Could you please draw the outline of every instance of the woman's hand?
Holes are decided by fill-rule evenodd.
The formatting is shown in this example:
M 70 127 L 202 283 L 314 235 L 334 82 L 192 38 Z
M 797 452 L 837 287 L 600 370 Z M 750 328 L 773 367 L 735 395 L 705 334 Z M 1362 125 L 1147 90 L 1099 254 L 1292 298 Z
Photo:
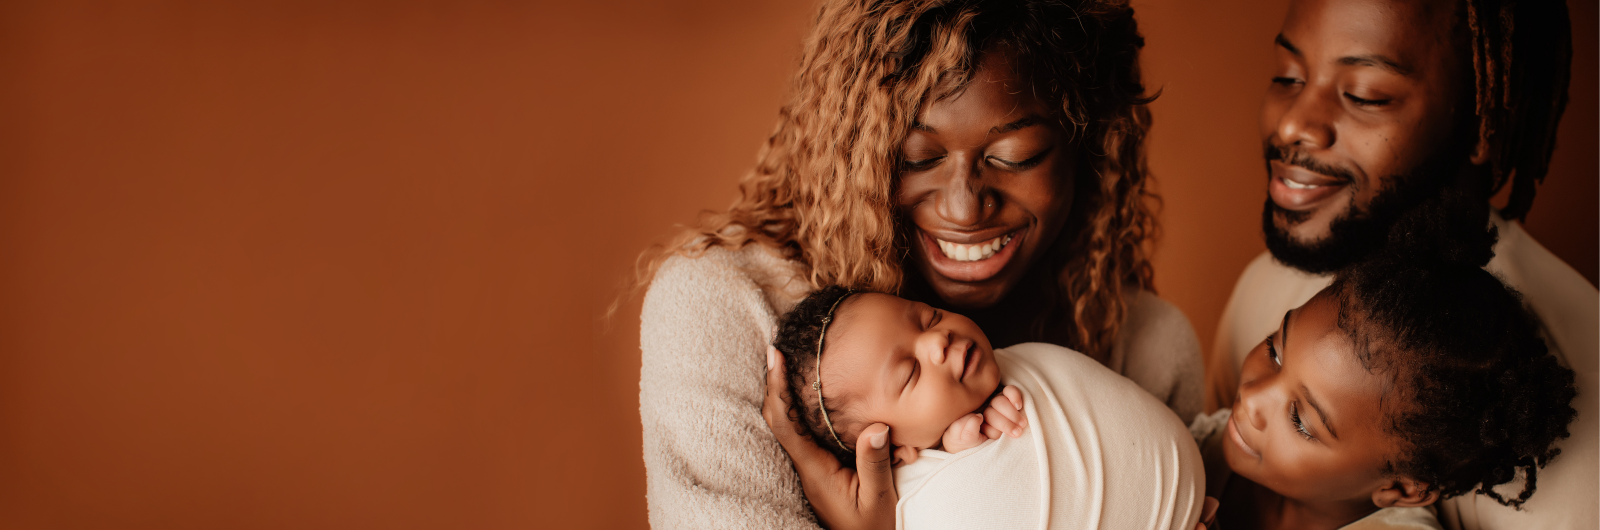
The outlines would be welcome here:
M 863 430 L 856 443 L 856 470 L 841 465 L 833 455 L 799 432 L 799 425 L 789 417 L 787 377 L 784 372 L 781 354 L 773 347 L 767 351 L 767 384 L 762 413 L 774 435 L 792 459 L 796 470 L 800 476 L 804 492 L 822 526 L 836 530 L 874 530 L 895 528 L 894 508 L 898 500 L 893 481 L 888 426 L 879 422 Z
M 1014 386 L 1007 385 L 1000 394 L 991 400 L 988 407 L 983 413 L 984 424 L 983 429 L 984 435 L 991 440 L 1008 434 L 1015 438 L 1019 438 L 1028 426 L 1027 418 L 1023 409 L 1024 399 L 1019 389 Z

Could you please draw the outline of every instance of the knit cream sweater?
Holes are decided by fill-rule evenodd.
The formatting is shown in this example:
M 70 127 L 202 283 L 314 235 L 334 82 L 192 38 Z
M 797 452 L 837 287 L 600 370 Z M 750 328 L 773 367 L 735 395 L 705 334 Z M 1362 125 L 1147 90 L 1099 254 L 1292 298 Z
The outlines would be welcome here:
M 756 244 L 737 251 L 715 248 L 696 258 L 672 257 L 660 268 L 645 297 L 642 314 L 640 404 L 650 520 L 654 528 L 744 528 L 817 529 L 789 459 L 768 428 L 760 412 L 764 394 L 765 351 L 775 331 L 777 319 L 810 291 L 797 265 Z M 1106 365 L 1154 395 L 1187 423 L 1201 408 L 1202 369 L 1198 341 L 1186 317 L 1170 304 L 1143 290 L 1130 295 L 1128 316 Z

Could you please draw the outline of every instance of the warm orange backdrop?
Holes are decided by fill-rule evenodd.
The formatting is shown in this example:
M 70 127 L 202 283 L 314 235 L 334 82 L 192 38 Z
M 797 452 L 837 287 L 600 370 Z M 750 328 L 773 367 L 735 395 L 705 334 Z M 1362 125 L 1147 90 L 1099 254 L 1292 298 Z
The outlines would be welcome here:
M 637 411 L 637 303 L 609 324 L 600 318 L 638 252 L 706 208 L 724 207 L 774 120 L 813 3 L 700 0 L 589 3 L 306 1 L 256 5 L 210 1 L 0 3 L 0 528 L 608 528 L 645 526 L 644 478 Z M 1161 293 L 1188 313 L 1206 345 L 1239 268 L 1262 249 L 1257 227 L 1263 180 L 1255 121 L 1282 2 L 1141 0 L 1148 81 L 1162 90 L 1151 154 L 1166 203 L 1156 276 Z M 1556 163 L 1528 224 L 1534 235 L 1593 280 L 1597 273 L 1595 5 L 1574 2 L 1577 65 Z

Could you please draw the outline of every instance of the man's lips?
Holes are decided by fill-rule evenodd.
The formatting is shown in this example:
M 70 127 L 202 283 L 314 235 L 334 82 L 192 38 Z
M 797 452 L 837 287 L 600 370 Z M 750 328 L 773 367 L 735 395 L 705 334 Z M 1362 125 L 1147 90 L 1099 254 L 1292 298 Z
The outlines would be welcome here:
M 1261 457 L 1260 453 L 1255 450 L 1245 442 L 1236 425 L 1236 415 L 1230 415 L 1227 425 L 1228 435 L 1231 440 L 1242 449 L 1245 453 L 1253 458 L 1259 459 Z
M 1300 167 L 1286 164 L 1279 160 L 1274 160 L 1269 163 L 1271 170 L 1269 181 L 1269 194 L 1274 203 L 1285 210 L 1298 211 L 1309 209 L 1341 191 L 1350 183 L 1346 180 L 1329 176 Z
M 1015 255 L 1019 246 L 1024 242 L 1027 230 L 1019 229 L 1008 233 L 1004 232 L 989 236 L 989 240 L 999 238 L 1003 245 L 989 257 L 972 261 L 959 261 L 946 255 L 939 243 L 939 239 L 927 232 L 919 229 L 920 238 L 927 261 L 935 273 L 953 281 L 968 282 L 975 282 L 987 280 L 999 274 Z M 947 242 L 973 238 L 960 238 L 953 236 L 948 236 Z

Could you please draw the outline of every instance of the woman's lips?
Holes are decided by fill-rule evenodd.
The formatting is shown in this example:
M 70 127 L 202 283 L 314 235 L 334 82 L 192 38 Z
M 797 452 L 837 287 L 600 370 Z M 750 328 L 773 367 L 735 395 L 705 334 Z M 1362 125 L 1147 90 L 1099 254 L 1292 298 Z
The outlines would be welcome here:
M 1247 444 L 1239 432 L 1235 422 L 1237 416 L 1230 415 L 1227 425 L 1228 434 L 1230 439 L 1244 451 L 1245 453 L 1253 458 L 1260 458 L 1261 454 Z
M 1297 211 L 1309 209 L 1342 191 L 1350 182 L 1318 173 L 1296 166 L 1291 166 L 1275 160 L 1270 163 L 1271 173 L 1269 181 L 1269 195 L 1276 205 L 1286 210 Z
M 1024 240 L 1025 230 L 1018 230 L 1002 234 L 974 245 L 951 244 L 948 240 L 941 246 L 941 241 L 925 231 L 919 230 L 928 262 L 935 273 L 951 280 L 965 282 L 974 282 L 986 280 L 998 274 L 1016 254 L 1016 250 Z M 990 252 L 983 249 L 983 245 L 997 242 L 1002 246 L 987 257 L 981 256 Z M 947 247 L 954 253 L 960 253 L 962 260 L 954 259 L 945 253 Z

